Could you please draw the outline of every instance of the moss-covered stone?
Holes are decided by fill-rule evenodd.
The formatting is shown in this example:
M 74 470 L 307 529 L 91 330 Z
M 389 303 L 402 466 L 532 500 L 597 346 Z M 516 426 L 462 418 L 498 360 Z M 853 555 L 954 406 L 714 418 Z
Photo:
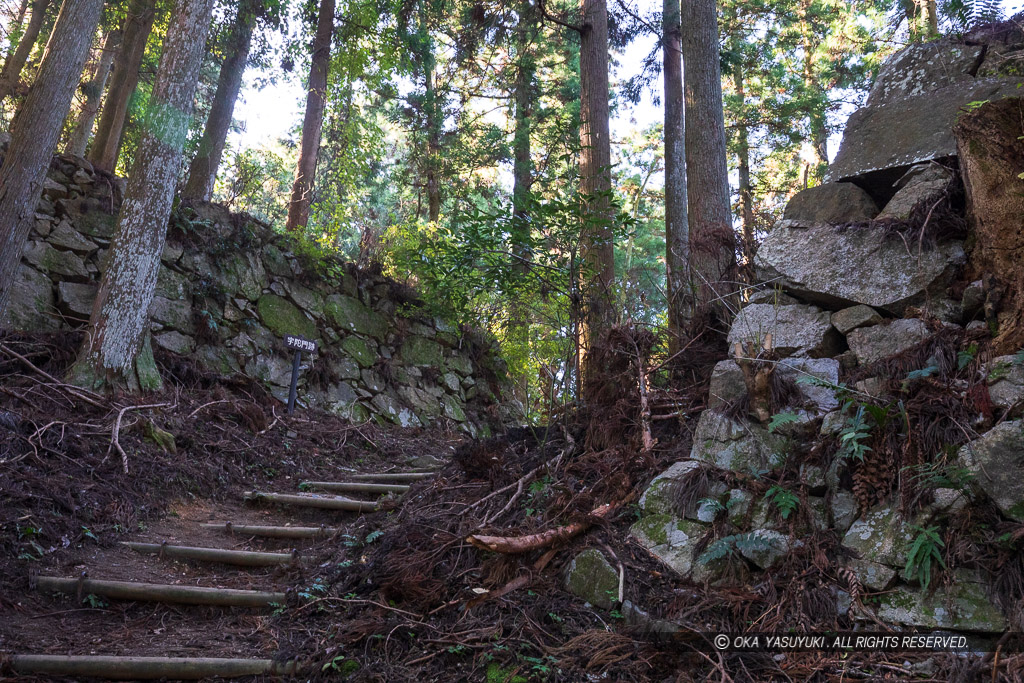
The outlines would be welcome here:
M 704 524 L 690 520 L 677 518 L 668 514 L 646 516 L 634 524 L 630 529 L 630 533 L 636 541 L 684 577 L 689 577 L 694 573 L 698 553 L 696 551 L 697 543 L 705 534 L 709 527 Z
M 953 585 L 937 587 L 934 592 L 901 586 L 881 595 L 877 615 L 885 622 L 927 628 L 953 629 L 966 631 L 1001 632 L 1006 628 L 1006 619 L 1000 610 L 986 597 L 984 585 L 970 581 L 968 576 L 956 572 Z
M 376 362 L 377 356 L 370 348 L 365 340 L 355 336 L 348 336 L 341 341 L 341 346 L 345 353 L 357 362 L 360 367 L 364 368 L 368 368 Z
M 166 453 L 177 454 L 175 438 L 173 434 L 160 428 L 150 420 L 146 420 L 143 424 L 143 430 L 144 438 L 156 444 Z
M 325 316 L 338 329 L 354 332 L 382 341 L 386 338 L 390 326 L 386 318 L 382 316 L 352 297 L 339 294 L 334 294 L 326 298 L 323 308 Z
M 278 336 L 291 335 L 298 335 L 308 338 L 314 339 L 318 336 L 315 324 L 308 318 L 293 304 L 284 298 L 271 294 L 267 294 L 260 297 L 257 303 L 257 311 L 261 321 L 273 332 Z
M 657 476 L 650 484 L 642 496 L 639 503 L 644 512 L 649 515 L 663 515 L 672 514 L 675 507 L 672 497 L 674 485 L 684 478 L 685 476 L 701 467 L 701 463 L 691 460 L 676 462 L 668 469 Z
M 610 610 L 617 603 L 618 591 L 618 572 L 614 569 L 601 552 L 595 549 L 588 549 L 578 554 L 569 564 L 566 575 L 566 587 L 571 593 L 592 604 Z
M 400 350 L 400 357 L 405 363 L 415 366 L 440 368 L 442 360 L 442 347 L 433 340 L 416 336 L 410 336 L 403 343 Z
M 467 418 L 464 410 L 462 406 L 455 398 L 446 395 L 442 400 L 443 407 L 445 416 L 458 422 L 465 422 Z

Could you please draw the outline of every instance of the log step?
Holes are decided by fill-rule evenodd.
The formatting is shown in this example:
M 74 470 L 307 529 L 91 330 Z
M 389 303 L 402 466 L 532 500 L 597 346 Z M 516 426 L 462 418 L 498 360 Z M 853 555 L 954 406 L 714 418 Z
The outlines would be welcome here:
M 124 680 L 146 680 L 163 679 L 196 680 L 210 678 L 225 678 L 260 675 L 293 675 L 299 673 L 300 668 L 295 661 L 277 662 L 270 659 L 186 658 L 118 656 L 13 655 L 6 658 L 14 672 L 22 675 L 79 676 Z
M 250 567 L 263 567 L 290 563 L 299 559 L 297 554 L 260 552 L 174 545 L 167 543 L 160 543 L 121 542 L 127 547 L 140 553 L 157 554 L 168 557 L 219 563 Z
M 286 539 L 304 539 L 330 536 L 338 532 L 338 528 L 322 526 L 316 527 L 242 525 L 227 522 L 225 523 L 203 523 L 199 525 L 204 528 L 218 530 L 233 534 L 271 538 Z
M 333 496 L 322 496 L 314 494 L 303 495 L 272 493 L 253 491 L 248 491 L 243 494 L 244 499 L 248 501 L 260 501 L 322 509 L 359 512 L 371 512 L 377 510 L 377 504 L 373 502 L 352 500 L 348 498 Z
M 313 489 L 331 492 L 350 493 L 384 494 L 393 493 L 403 493 L 409 490 L 409 485 L 403 484 L 376 483 L 359 481 L 347 482 L 314 481 L 300 482 L 300 489 Z
M 353 481 L 362 481 L 399 484 L 402 483 L 410 483 L 434 477 L 438 473 L 434 472 L 408 472 L 404 473 L 374 473 L 346 474 L 347 478 Z
M 133 582 L 39 576 L 35 579 L 38 590 L 45 590 L 83 597 L 90 594 L 114 599 L 200 605 L 247 607 L 265 607 L 285 604 L 285 594 L 281 592 L 272 592 L 192 586 L 140 583 Z

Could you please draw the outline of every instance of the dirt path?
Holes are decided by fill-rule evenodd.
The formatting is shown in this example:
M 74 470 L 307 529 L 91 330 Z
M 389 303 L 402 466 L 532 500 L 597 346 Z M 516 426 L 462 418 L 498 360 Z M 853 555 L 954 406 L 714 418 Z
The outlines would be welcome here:
M 100 540 L 86 530 L 82 546 L 45 556 L 32 568 L 35 575 L 195 587 L 282 592 L 290 602 L 319 588 L 308 580 L 310 570 L 329 557 L 337 559 L 337 548 L 365 534 L 364 514 L 249 502 L 192 499 L 176 501 L 158 521 L 121 533 L 115 541 Z M 228 607 L 120 600 L 93 593 L 75 596 L 38 590 L 19 595 L 2 596 L 10 608 L 0 611 L 0 653 L 18 654 L 103 655 L 142 657 L 290 659 L 300 653 L 288 652 L 287 637 L 275 631 L 273 617 L 276 607 Z M 294 559 L 274 567 L 248 567 L 138 553 L 122 544 L 122 540 L 193 547 L 292 554 Z M 236 526 L 331 527 L 335 532 L 307 539 L 265 538 L 201 526 L 229 522 Z M 16 680 L 81 680 L 80 675 L 60 679 L 52 674 L 25 674 L 15 658 L 7 668 Z M 385 507 L 395 495 L 347 493 L 346 498 L 381 501 Z M 290 491 L 285 483 L 277 492 L 324 497 L 339 495 L 305 493 L 297 480 Z M 334 480 L 345 481 L 344 471 Z

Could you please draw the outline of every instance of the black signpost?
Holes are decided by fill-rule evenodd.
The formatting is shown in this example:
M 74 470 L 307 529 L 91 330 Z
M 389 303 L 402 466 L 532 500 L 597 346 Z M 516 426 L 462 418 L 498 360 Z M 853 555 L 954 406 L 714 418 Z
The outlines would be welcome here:
M 294 350 L 291 381 L 289 393 L 288 408 L 288 415 L 293 414 L 296 400 L 297 388 L 297 383 L 302 352 L 307 352 L 311 353 L 316 352 L 317 348 L 316 342 L 296 335 L 285 335 L 284 340 L 287 347 Z

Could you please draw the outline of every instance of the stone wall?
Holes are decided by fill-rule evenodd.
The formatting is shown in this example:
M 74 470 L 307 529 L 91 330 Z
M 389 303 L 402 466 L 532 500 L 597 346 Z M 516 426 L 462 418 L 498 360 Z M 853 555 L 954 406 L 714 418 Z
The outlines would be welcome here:
M 499 400 L 506 383 L 506 370 L 494 342 L 478 332 L 458 329 L 426 313 L 412 290 L 377 274 L 362 271 L 331 258 L 323 258 L 248 216 L 233 214 L 220 205 L 204 204 L 176 209 L 172 217 L 155 296 L 150 310 L 153 348 L 189 356 L 222 373 L 241 373 L 263 381 L 276 398 L 287 400 L 292 358 L 281 337 L 288 333 L 319 341 L 319 354 L 303 356 L 299 403 L 336 412 L 357 421 L 373 418 L 411 428 L 447 420 L 472 434 L 487 433 L 500 422 Z M 0 321 L 0 327 L 28 331 L 51 331 L 81 328 L 88 320 L 124 190 L 123 180 L 95 171 L 85 159 L 63 156 L 54 158 L 7 312 Z

